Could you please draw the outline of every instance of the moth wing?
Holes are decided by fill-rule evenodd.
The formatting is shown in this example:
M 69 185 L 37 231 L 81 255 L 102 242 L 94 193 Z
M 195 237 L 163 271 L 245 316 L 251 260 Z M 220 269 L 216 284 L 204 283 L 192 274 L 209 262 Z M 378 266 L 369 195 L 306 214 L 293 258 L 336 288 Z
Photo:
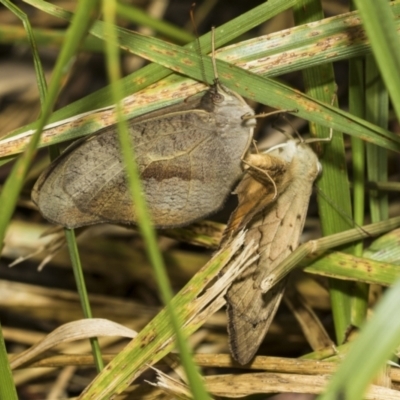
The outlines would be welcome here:
M 260 216 L 254 220 L 249 229 L 246 240 L 255 240 L 259 245 L 258 249 L 259 259 L 245 271 L 243 275 L 234 282 L 227 292 L 227 310 L 229 319 L 228 328 L 231 350 L 234 358 L 242 364 L 248 363 L 253 357 L 264 338 L 276 313 L 282 297 L 286 282 L 284 279 L 264 294 L 261 290 L 260 285 L 281 262 L 297 247 L 304 224 L 313 182 L 317 174 L 317 160 L 314 153 L 306 153 L 313 156 L 309 160 L 313 162 L 312 168 L 304 167 L 307 173 L 296 173 L 277 200 L 264 209 Z M 299 172 L 298 162 L 304 162 L 302 158 L 298 157 L 290 166 Z
M 235 280 L 227 292 L 226 299 L 227 299 L 228 327 L 230 346 L 232 354 L 237 361 L 242 364 L 248 363 L 253 357 L 264 338 L 274 317 L 283 294 L 283 290 L 285 286 L 285 282 L 281 282 L 266 293 L 262 293 L 259 287 L 262 280 L 268 274 L 271 269 L 271 264 L 268 258 L 268 254 L 275 235 L 279 229 L 280 221 L 268 222 L 268 228 L 263 230 L 262 222 L 264 222 L 262 217 L 255 223 L 253 223 L 246 236 L 246 241 L 255 240 L 261 248 L 262 243 L 269 243 L 270 245 L 264 246 L 263 253 L 258 250 L 260 257 L 257 261 L 247 268 L 239 278 Z M 266 213 L 273 214 L 276 209 L 276 205 L 266 208 Z
M 228 240 L 247 225 L 258 214 L 278 197 L 281 192 L 285 190 L 289 182 L 287 173 L 288 163 L 276 157 L 266 154 L 254 154 L 246 157 L 246 163 L 248 167 L 244 176 L 236 188 L 234 192 L 238 197 L 238 205 L 231 215 L 226 228 L 223 234 L 223 238 L 221 242 L 221 246 Z

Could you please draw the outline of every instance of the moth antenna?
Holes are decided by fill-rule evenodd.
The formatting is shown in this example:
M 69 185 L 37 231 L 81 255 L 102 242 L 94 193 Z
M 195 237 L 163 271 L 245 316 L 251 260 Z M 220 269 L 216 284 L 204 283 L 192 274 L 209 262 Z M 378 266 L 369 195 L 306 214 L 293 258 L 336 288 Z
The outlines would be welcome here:
M 333 136 L 333 128 L 330 128 L 329 138 L 313 138 L 306 140 L 305 144 L 306 143 L 323 142 L 329 142 L 332 140 Z M 335 92 L 333 96 L 332 95 L 331 106 L 333 106 L 337 97 L 337 95 Z
M 194 10 L 196 6 L 196 3 L 192 3 L 190 11 L 190 18 L 195 32 L 197 49 L 200 56 L 201 71 L 202 73 L 203 82 L 208 83 L 205 72 L 204 62 L 203 55 L 201 49 L 201 45 L 198 32 L 196 23 L 195 22 L 194 14 Z
M 323 197 L 325 201 L 331 205 L 343 218 L 349 222 L 350 222 L 350 226 L 358 229 L 362 232 L 367 236 L 371 236 L 369 233 L 353 220 L 353 218 L 345 211 L 330 199 L 317 185 L 313 185 L 318 193 L 319 194 Z
M 293 131 L 299 140 L 300 143 L 304 143 L 305 142 L 304 138 L 300 135 L 299 131 L 294 126 L 288 118 L 285 118 L 288 123 L 291 127 Z
M 330 128 L 330 132 L 329 137 L 325 138 L 312 138 L 305 140 L 303 140 L 303 142 L 309 144 L 309 143 L 322 142 L 330 142 L 332 140 L 333 134 L 333 128 Z
M 272 184 L 274 188 L 274 196 L 271 200 L 275 200 L 278 194 L 277 187 L 275 182 L 272 178 L 268 173 L 268 172 L 248 162 L 244 159 L 242 159 L 242 162 L 252 168 L 257 170 L 267 176 L 267 177 L 270 181 Z
M 241 119 L 244 120 L 256 118 L 265 118 L 274 115 L 282 113 L 286 113 L 290 112 L 291 113 L 295 113 L 299 111 L 296 109 L 288 109 L 286 110 L 275 110 L 267 113 L 263 113 L 252 115 L 247 114 L 242 116 Z

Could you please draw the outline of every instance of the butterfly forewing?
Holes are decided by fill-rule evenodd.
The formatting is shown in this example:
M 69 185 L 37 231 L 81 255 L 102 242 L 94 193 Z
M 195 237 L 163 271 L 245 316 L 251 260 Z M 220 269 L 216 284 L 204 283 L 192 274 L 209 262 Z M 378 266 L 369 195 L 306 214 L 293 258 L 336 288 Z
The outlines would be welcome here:
M 241 157 L 246 153 L 251 142 L 255 119 L 242 120 L 242 116 L 255 114 L 241 97 L 215 84 L 205 95 L 191 104 L 183 104 L 181 110 L 176 106 L 152 113 L 129 122 L 129 133 L 134 146 L 145 195 L 154 225 L 161 227 L 181 226 L 206 216 L 219 209 L 230 192 L 233 184 L 241 175 Z M 128 188 L 115 127 L 109 127 L 67 149 L 40 177 L 33 190 L 32 197 L 44 216 L 50 220 L 70 228 L 101 222 L 136 223 L 136 213 Z

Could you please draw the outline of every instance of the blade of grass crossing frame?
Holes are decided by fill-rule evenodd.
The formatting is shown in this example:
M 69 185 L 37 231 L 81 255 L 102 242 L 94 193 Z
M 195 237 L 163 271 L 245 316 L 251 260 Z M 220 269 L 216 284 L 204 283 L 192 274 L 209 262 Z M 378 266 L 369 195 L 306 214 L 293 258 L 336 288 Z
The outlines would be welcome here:
M 181 330 L 182 323 L 175 312 L 172 306 L 171 301 L 173 297 L 173 292 L 169 282 L 162 256 L 158 246 L 155 231 L 152 225 L 149 212 L 141 188 L 141 184 L 138 169 L 134 155 L 134 151 L 127 128 L 127 125 L 123 118 L 120 102 L 123 96 L 121 85 L 120 76 L 119 49 L 117 45 L 117 35 L 114 24 L 115 20 L 116 2 L 109 0 L 103 0 L 103 13 L 106 24 L 107 35 L 110 39 L 106 44 L 107 66 L 112 86 L 113 102 L 117 105 L 116 110 L 118 114 L 118 131 L 124 163 L 126 167 L 129 186 L 134 203 L 136 207 L 138 219 L 138 225 L 144 239 L 148 256 L 152 264 L 163 301 L 168 311 L 168 316 L 176 334 L 176 338 L 177 346 L 180 352 L 181 358 L 191 389 L 194 399 L 208 399 L 209 397 L 202 382 L 198 371 L 194 364 L 185 338 Z M 108 373 L 115 374 L 114 370 Z
M 82 38 L 86 33 L 93 14 L 89 11 L 95 9 L 98 0 L 82 0 L 78 4 L 75 16 L 71 24 L 66 33 L 66 39 L 60 53 L 55 66 L 54 71 L 40 119 L 37 126 L 37 130 L 33 136 L 25 152 L 20 156 L 16 162 L 3 187 L 0 197 L 0 203 L 2 212 L 0 214 L 0 248 L 2 248 L 7 227 L 12 215 L 27 172 L 34 155 L 40 138 L 40 134 L 50 115 L 57 95 L 61 80 L 68 69 L 72 57 L 75 53 Z
M 152 29 L 177 42 L 186 44 L 194 40 L 194 36 L 183 29 L 179 28 L 174 25 L 162 20 L 157 19 L 152 17 L 146 12 L 139 8 L 131 4 L 117 3 L 117 12 L 119 16 L 130 21 L 140 25 L 152 28 Z
M 374 57 L 371 55 L 366 57 L 366 119 L 371 122 L 386 129 L 388 125 L 389 111 L 389 102 L 388 93 L 386 89 Z M 388 181 L 388 159 L 387 150 L 368 143 L 367 146 L 367 174 L 369 181 L 384 182 Z M 369 190 L 369 203 L 372 223 L 387 219 L 389 215 L 388 206 L 388 198 L 387 194 L 373 190 Z
M 18 398 L 8 358 L 4 340 L 1 324 L 0 325 L 0 399 L 14 400 L 18 400 Z
M 323 171 L 321 178 L 318 182 L 318 187 L 324 194 L 324 196 L 318 195 L 318 203 L 323 235 L 327 235 L 349 229 L 349 221 L 344 217 L 343 213 L 350 218 L 352 214 L 350 195 L 347 179 L 346 166 L 344 151 L 343 135 L 339 132 L 334 132 L 332 141 L 324 145 L 323 154 L 320 159 Z M 337 343 L 341 343 L 350 322 L 351 283 L 330 279 L 330 293 Z M 312 68 L 302 71 L 307 94 L 329 104 L 336 95 L 336 88 L 332 66 L 327 64 L 322 66 Z M 316 0 L 304 0 L 298 2 L 294 10 L 295 19 L 296 23 L 306 23 L 324 18 L 320 2 Z M 311 134 L 324 139 L 329 136 L 329 130 L 314 124 L 310 124 Z M 335 204 L 341 210 L 341 214 L 332 208 L 331 203 Z M 351 246 L 341 250 L 348 252 L 352 250 Z M 326 201 L 326 196 L 330 201 Z
M 70 257 L 76 284 L 83 313 L 85 318 L 93 318 L 89 300 L 84 278 L 82 266 L 80 259 L 74 230 L 64 229 L 64 232 Z M 104 364 L 101 355 L 101 351 L 98 338 L 90 338 L 91 347 L 96 369 L 99 373 L 104 368 Z
M 371 141 L 381 146 L 392 149 L 399 150 L 399 139 L 391 133 L 353 117 L 349 114 L 325 104 L 313 103 L 311 99 L 277 82 L 266 79 L 225 63 L 218 62 L 220 71 L 226 76 L 226 84 L 235 84 L 234 90 L 246 97 L 251 98 L 278 108 L 299 108 L 298 115 L 312 120 L 317 123 L 323 125 L 329 124 L 339 130 L 344 131 Z M 201 79 L 197 66 L 199 61 L 199 55 L 194 52 L 189 53 L 178 46 L 174 46 L 153 38 L 145 37 L 119 29 L 119 36 L 125 47 L 133 49 L 132 51 L 145 57 L 186 74 L 197 79 Z M 79 135 L 90 133 L 101 128 L 95 121 L 79 126 Z M 93 32 L 103 37 L 103 29 L 100 22 L 93 27 Z M 62 139 L 66 140 L 77 136 L 71 133 Z M 209 62 L 206 67 L 211 77 L 211 67 Z M 175 56 L 169 53 L 176 52 Z
M 216 48 L 220 47 L 253 28 L 271 18 L 295 4 L 297 0 L 289 0 L 285 1 L 277 0 L 269 0 L 221 26 L 216 28 Z M 122 89 L 125 96 L 138 91 L 171 74 L 171 70 L 160 65 L 152 64 L 122 79 Z M 54 113 L 54 121 L 70 117 L 83 112 L 106 106 L 113 103 L 111 101 L 112 96 L 110 87 L 106 87 Z M 41 0 L 23 0 L 27 3 L 42 10 L 51 15 L 68 20 L 72 19 L 72 13 L 66 11 L 60 7 Z M 211 36 L 208 32 L 200 38 L 201 47 L 204 54 L 211 52 Z M 195 49 L 197 43 L 193 42 L 183 47 L 189 49 Z
M 393 104 L 398 119 L 400 119 L 400 54 L 398 50 L 400 47 L 400 40 L 395 25 L 394 16 L 389 4 L 386 0 L 353 0 L 356 5 L 362 19 L 363 25 L 371 44 L 372 50 Z
M 400 280 L 391 289 L 387 291 L 375 310 L 374 314 L 370 321 L 365 325 L 346 358 L 333 377 L 321 399 L 326 400 L 341 398 L 356 400 L 363 398 L 366 389 L 376 375 L 385 364 L 395 348 L 399 345 L 400 329 L 400 320 L 394 317 L 398 312 L 398 305 L 400 301 Z M 398 117 L 400 113 L 400 56 L 398 52 L 400 41 L 394 26 L 393 17 L 388 2 L 380 0 L 355 0 L 372 47 L 376 62 L 380 70 Z
M 67 246 L 70 258 L 75 281 L 80 301 L 83 314 L 85 318 L 93 318 L 85 282 L 77 244 L 74 230 L 64 229 L 64 232 L 66 239 Z M 96 370 L 99 372 L 105 367 L 102 359 L 100 345 L 98 339 L 94 337 L 90 338 L 90 342 Z M 48 147 L 51 162 L 54 161 L 60 154 L 60 152 L 57 145 L 53 145 Z M 46 86 L 44 86 L 44 94 L 46 94 Z M 42 75 L 44 76 L 43 70 Z
M 299 108 L 298 115 L 325 126 L 329 124 L 337 129 L 363 138 L 381 146 L 396 150 L 400 149 L 400 139 L 391 133 L 354 117 L 347 113 L 324 103 L 318 103 L 318 100 L 313 100 L 275 81 L 264 78 L 228 64 L 219 61 L 218 65 L 225 84 L 235 85 L 234 90 L 244 96 L 278 108 Z M 133 34 L 120 29 L 118 29 L 120 40 L 124 42 L 124 46 L 131 48 L 138 54 L 195 78 L 201 79 L 198 69 L 199 55 L 194 52 L 188 52 L 180 47 L 171 45 L 156 39 Z M 79 135 L 90 133 L 101 128 L 94 120 L 79 126 Z M 211 77 L 211 64 L 206 62 L 206 69 Z M 77 136 L 71 133 L 63 137 L 64 140 Z M 99 34 L 104 36 L 102 27 Z
M 353 180 L 353 190 L 354 220 L 359 227 L 364 224 L 365 204 L 365 148 L 364 143 L 360 138 L 351 137 Z M 349 60 L 349 112 L 361 118 L 365 118 L 365 63 L 363 58 Z M 368 301 L 369 285 L 361 282 L 354 282 L 353 296 L 351 306 L 351 324 L 359 328 L 366 316 L 368 305 Z M 354 255 L 362 257 L 363 253 L 363 241 L 354 244 Z
M 9 10 L 21 20 L 25 29 L 32 52 L 39 93 L 40 100 L 43 108 L 45 99 L 46 89 L 46 82 L 40 60 L 35 40 L 29 20 L 26 14 L 22 12 L 19 8 L 9 1 L 3 0 L 5 1 L 1 1 Z M 13 400 L 18 398 L 11 371 L 0 323 L 0 398 Z M 3 224 L 9 224 L 5 220 Z M 3 229 L 7 229 L 5 225 Z
M 353 177 L 353 192 L 354 220 L 357 225 L 361 227 L 364 223 L 365 205 L 365 149 L 364 142 L 358 138 L 351 137 Z M 357 58 L 349 61 L 349 112 L 361 118 L 365 118 L 366 99 L 365 88 L 365 58 Z M 369 285 L 361 282 L 355 282 L 353 296 L 351 306 L 351 324 L 359 328 L 366 318 L 368 306 Z M 363 256 L 363 241 L 360 241 L 354 245 L 354 255 L 359 256 Z M 351 3 L 351 10 L 354 10 L 354 5 Z
M 44 106 L 45 96 L 46 98 L 47 85 L 45 77 L 38 52 L 37 46 L 34 34 L 30 23 L 27 15 L 23 12 L 11 2 L 7 0 L 1 0 L 1 4 L 2 3 L 15 15 L 22 21 L 24 29 L 25 29 L 30 47 L 31 48 L 34 65 L 40 100 L 42 107 Z
M 364 394 L 367 388 L 377 373 L 386 363 L 395 349 L 399 345 L 400 329 L 400 318 L 396 318 L 400 301 L 400 279 L 390 290 L 388 290 L 376 308 L 374 313 L 370 320 L 363 326 L 357 339 L 352 345 L 346 357 L 341 363 L 337 371 L 333 376 L 328 385 L 324 393 L 317 399 L 322 400 L 334 400 L 343 399 L 360 400 L 365 398 Z

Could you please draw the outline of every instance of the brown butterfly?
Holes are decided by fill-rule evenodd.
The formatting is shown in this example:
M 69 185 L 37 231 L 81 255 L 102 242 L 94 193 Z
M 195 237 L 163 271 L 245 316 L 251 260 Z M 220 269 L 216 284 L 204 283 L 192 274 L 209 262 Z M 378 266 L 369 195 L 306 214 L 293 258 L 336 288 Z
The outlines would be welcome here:
M 239 204 L 231 218 L 225 234 L 230 236 L 246 225 L 248 229 L 245 241 L 247 243 L 253 240 L 258 244 L 259 259 L 253 264 L 232 284 L 227 293 L 228 330 L 232 355 L 240 364 L 246 364 L 252 359 L 264 338 L 274 317 L 282 297 L 286 280 L 280 282 L 270 290 L 264 293 L 261 286 L 268 274 L 296 249 L 304 225 L 313 183 L 321 169 L 316 155 L 307 143 L 290 140 L 284 145 L 266 154 L 260 154 L 259 168 L 249 167 L 249 172 L 242 180 L 235 191 L 238 196 Z M 260 169 L 264 169 L 269 177 L 261 179 Z
M 154 225 L 161 228 L 182 226 L 207 216 L 221 208 L 233 185 L 242 174 L 241 160 L 251 144 L 255 124 L 254 112 L 240 96 L 224 87 L 216 81 L 202 97 L 190 98 L 184 103 L 164 108 L 128 121 L 129 133 L 133 143 L 145 195 Z M 32 199 L 44 217 L 50 221 L 68 228 L 107 222 L 128 224 L 137 222 L 136 211 L 128 189 L 124 167 L 121 157 L 116 126 L 110 126 L 71 145 L 40 176 L 32 191 Z

